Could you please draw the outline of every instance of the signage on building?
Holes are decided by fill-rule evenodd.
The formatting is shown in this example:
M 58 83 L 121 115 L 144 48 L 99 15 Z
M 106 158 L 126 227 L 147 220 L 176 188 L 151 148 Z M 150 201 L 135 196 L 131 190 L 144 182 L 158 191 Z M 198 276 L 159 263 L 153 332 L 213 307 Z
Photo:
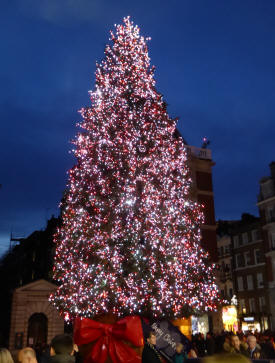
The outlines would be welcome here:
M 254 317 L 244 317 L 244 321 L 249 322 L 250 322 L 254 321 Z

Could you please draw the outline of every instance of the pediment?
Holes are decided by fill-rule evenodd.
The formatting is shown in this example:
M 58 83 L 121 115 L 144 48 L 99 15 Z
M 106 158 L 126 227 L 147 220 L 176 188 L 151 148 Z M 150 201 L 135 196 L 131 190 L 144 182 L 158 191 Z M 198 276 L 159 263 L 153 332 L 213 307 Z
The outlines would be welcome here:
M 54 284 L 42 279 L 39 280 L 35 281 L 25 285 L 21 287 L 16 289 L 15 292 L 19 292 L 36 291 L 48 291 L 50 292 L 57 289 L 57 285 Z

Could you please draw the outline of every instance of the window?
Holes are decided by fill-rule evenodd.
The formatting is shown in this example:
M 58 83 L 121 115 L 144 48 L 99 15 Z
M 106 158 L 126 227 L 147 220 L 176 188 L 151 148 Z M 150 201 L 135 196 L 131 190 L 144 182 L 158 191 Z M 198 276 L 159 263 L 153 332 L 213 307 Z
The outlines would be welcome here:
M 220 249 L 220 256 L 223 256 L 223 246 L 221 246 Z
M 239 246 L 239 236 L 237 235 L 233 237 L 234 248 L 240 247 Z
M 247 275 L 247 289 L 249 290 L 253 290 L 254 286 L 253 281 L 253 276 L 251 275 Z
M 259 299 L 259 309 L 262 313 L 266 308 L 265 303 L 265 298 L 264 296 L 260 296 Z
M 266 181 L 261 183 L 261 192 L 263 196 L 264 199 L 266 199 L 272 196 L 274 191 L 273 180 L 271 179 L 267 179 Z
M 254 250 L 255 262 L 255 264 L 257 264 L 261 263 L 261 251 L 259 249 L 255 249 L 257 250 Z
M 233 290 L 231 287 L 229 290 L 229 295 L 231 299 L 233 296 Z
M 246 266 L 251 264 L 251 255 L 249 251 L 248 251 L 244 253 L 245 264 Z
M 261 239 L 261 235 L 260 230 L 253 230 L 252 233 L 252 237 L 253 241 L 257 241 Z
M 270 235 L 271 249 L 275 250 L 275 233 L 271 233 Z
M 248 242 L 248 235 L 246 232 L 242 234 L 242 238 L 243 244 L 247 244 Z
M 239 246 L 242 246 L 243 245 L 242 236 L 241 234 L 239 237 Z
M 231 246 L 227 245 L 225 246 L 224 247 L 224 253 L 226 254 L 230 254 L 230 247 Z
M 237 279 L 237 283 L 238 289 L 239 291 L 243 291 L 243 277 L 241 276 L 240 275 Z
M 255 311 L 255 299 L 254 298 L 250 298 L 249 301 L 249 307 L 250 313 L 256 312 Z
M 275 221 L 275 211 L 274 207 L 269 207 L 267 210 L 267 214 L 266 216 L 267 222 L 271 222 Z
M 241 254 L 236 254 L 235 259 L 236 257 L 236 267 L 244 267 L 244 256 Z
M 240 313 L 242 314 L 246 314 L 246 308 L 245 299 L 240 299 L 239 302 Z
M 264 286 L 263 281 L 263 274 L 261 273 L 257 273 L 257 286 L 258 288 L 262 288 Z

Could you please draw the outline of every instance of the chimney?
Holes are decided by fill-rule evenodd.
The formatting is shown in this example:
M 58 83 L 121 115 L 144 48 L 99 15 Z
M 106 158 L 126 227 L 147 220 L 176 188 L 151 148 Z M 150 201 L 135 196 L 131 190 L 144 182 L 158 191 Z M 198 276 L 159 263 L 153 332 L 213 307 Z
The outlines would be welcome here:
M 269 165 L 271 174 L 271 178 L 275 181 L 275 163 L 273 160 Z

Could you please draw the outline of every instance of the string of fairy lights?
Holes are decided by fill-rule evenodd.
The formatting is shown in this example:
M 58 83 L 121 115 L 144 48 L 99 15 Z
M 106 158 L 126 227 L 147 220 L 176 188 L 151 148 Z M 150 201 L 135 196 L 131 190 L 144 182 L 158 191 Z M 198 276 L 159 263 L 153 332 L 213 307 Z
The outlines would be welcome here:
M 112 45 L 106 45 L 104 61 L 97 65 L 94 91 L 90 92 L 91 106 L 81 110 L 83 120 L 80 126 L 81 130 L 74 141 L 77 164 L 70 170 L 68 190 L 62 206 L 62 224 L 55 236 L 56 248 L 54 276 L 61 284 L 50 300 L 66 317 L 81 316 L 91 317 L 104 313 L 113 313 L 117 315 L 144 314 L 156 317 L 170 316 L 178 317 L 188 310 L 214 310 L 219 299 L 212 266 L 208 262 L 208 255 L 200 247 L 200 227 L 203 222 L 202 208 L 190 198 L 191 181 L 187 164 L 187 155 L 182 139 L 173 137 L 177 122 L 169 117 L 163 97 L 155 90 L 154 70 L 150 65 L 146 39 L 140 35 L 139 29 L 127 16 L 121 25 L 115 25 L 116 32 L 111 34 Z

